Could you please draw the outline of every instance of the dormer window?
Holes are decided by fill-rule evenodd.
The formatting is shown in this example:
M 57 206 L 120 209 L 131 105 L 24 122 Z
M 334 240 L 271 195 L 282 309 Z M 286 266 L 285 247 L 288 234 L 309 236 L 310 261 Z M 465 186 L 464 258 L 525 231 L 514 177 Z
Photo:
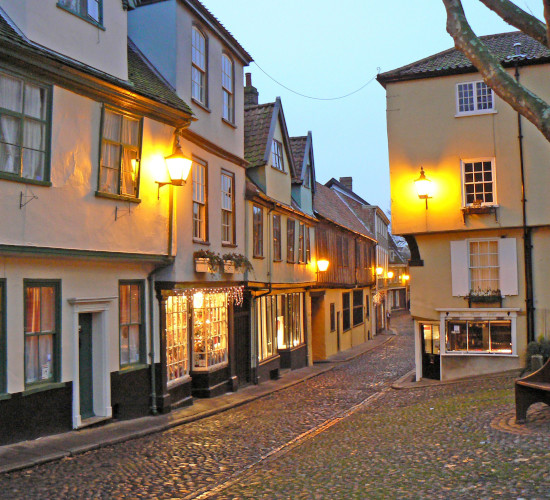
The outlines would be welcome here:
M 223 54 L 222 57 L 222 82 L 223 104 L 223 118 L 230 123 L 234 123 L 234 108 L 233 75 L 233 62 L 227 55 Z
M 278 141 L 274 139 L 272 145 L 272 166 L 278 170 L 284 171 L 284 166 L 283 155 L 282 144 Z
M 465 115 L 489 113 L 494 112 L 494 95 L 492 90 L 482 81 L 472 82 L 460 83 L 456 85 L 456 94 L 457 116 Z
M 98 24 L 102 24 L 102 0 L 59 0 L 57 5 L 83 18 Z
M 206 71 L 206 38 L 195 26 L 192 31 L 192 98 L 206 107 L 207 72 Z

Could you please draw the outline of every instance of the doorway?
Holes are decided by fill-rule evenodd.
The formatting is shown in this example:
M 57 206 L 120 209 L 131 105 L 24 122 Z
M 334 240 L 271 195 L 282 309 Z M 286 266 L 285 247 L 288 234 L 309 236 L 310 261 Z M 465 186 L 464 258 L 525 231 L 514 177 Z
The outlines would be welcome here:
M 90 418 L 94 416 L 93 399 L 93 360 L 92 337 L 92 313 L 79 313 L 79 362 L 80 414 L 82 419 Z
M 422 377 L 436 380 L 440 380 L 440 324 L 429 324 L 419 323 L 420 331 L 422 342 Z

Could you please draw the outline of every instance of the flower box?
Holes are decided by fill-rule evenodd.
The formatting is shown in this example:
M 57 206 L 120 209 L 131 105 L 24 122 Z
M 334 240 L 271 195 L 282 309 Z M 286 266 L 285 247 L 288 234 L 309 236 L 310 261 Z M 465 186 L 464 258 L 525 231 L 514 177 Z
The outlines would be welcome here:
M 195 269 L 197 273 L 202 273 L 209 272 L 211 271 L 210 266 L 209 259 L 205 258 L 195 258 Z
M 224 260 L 223 263 L 224 269 L 224 273 L 229 274 L 234 274 L 235 272 L 235 263 L 231 260 Z

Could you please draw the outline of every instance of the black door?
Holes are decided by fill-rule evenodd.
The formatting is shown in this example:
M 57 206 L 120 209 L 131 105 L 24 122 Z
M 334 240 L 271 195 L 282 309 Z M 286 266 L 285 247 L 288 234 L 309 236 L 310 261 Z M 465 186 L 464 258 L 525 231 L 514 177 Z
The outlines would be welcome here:
M 422 338 L 422 377 L 431 379 L 440 380 L 440 332 L 439 325 L 433 324 L 420 324 L 420 331 Z
M 79 376 L 80 398 L 80 410 L 81 418 L 84 419 L 94 416 L 93 405 L 93 377 L 92 354 L 92 314 L 89 313 L 79 314 Z
M 250 371 L 251 359 L 251 345 L 250 314 L 250 300 L 247 297 L 240 306 L 234 308 L 234 313 L 233 317 L 234 321 L 235 353 L 235 374 L 238 378 L 238 383 L 240 387 L 249 384 L 251 381 Z

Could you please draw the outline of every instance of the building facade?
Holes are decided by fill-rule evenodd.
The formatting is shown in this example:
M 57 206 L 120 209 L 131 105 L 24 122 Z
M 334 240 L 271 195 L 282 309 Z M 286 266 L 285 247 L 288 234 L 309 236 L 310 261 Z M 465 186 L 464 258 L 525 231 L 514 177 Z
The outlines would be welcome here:
M 416 377 L 450 379 L 523 367 L 528 340 L 547 335 L 548 266 L 544 258 L 548 244 L 548 198 L 545 193 L 549 144 L 537 130 L 494 94 L 466 58 L 454 48 L 377 77 L 387 90 L 388 128 L 392 198 L 393 231 L 405 236 L 411 250 L 411 311 L 416 325 Z M 509 73 L 545 100 L 549 98 L 546 78 L 549 50 L 528 37 L 518 32 L 481 37 Z M 433 188 L 419 200 L 414 184 L 424 176 Z

